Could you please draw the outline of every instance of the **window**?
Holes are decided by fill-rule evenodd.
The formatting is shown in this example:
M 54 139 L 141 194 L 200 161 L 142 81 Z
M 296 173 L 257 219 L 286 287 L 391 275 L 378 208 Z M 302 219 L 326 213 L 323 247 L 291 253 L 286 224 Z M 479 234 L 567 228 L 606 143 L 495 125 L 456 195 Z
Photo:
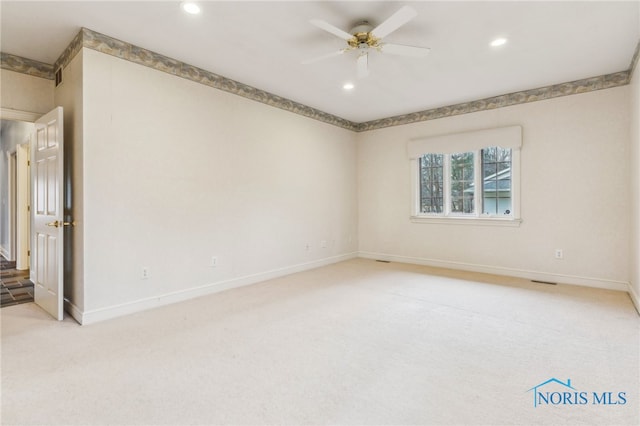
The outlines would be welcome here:
M 505 215 L 510 215 L 512 211 L 511 190 L 511 163 L 512 153 L 510 149 L 505 149 L 498 147 L 492 147 L 482 150 L 482 185 L 483 207 L 483 214 L 492 215 L 504 214 Z
M 498 147 L 490 147 L 476 152 L 456 153 L 448 155 L 442 154 L 426 154 L 419 158 L 420 190 L 420 214 L 440 214 L 444 213 L 468 215 L 476 213 L 476 208 L 481 208 L 482 215 L 494 216 L 499 215 L 512 216 L 511 185 L 511 164 L 512 150 Z M 476 182 L 476 157 L 481 159 L 481 178 Z M 444 168 L 451 170 L 445 180 Z M 448 197 L 450 206 L 445 210 L 445 201 Z M 480 188 L 476 194 L 476 188 Z
M 485 224 L 518 225 L 520 221 L 519 214 L 519 155 L 521 143 L 521 127 L 495 129 L 410 141 L 408 149 L 414 175 L 414 193 L 415 197 L 412 218 L 413 222 L 481 223 Z

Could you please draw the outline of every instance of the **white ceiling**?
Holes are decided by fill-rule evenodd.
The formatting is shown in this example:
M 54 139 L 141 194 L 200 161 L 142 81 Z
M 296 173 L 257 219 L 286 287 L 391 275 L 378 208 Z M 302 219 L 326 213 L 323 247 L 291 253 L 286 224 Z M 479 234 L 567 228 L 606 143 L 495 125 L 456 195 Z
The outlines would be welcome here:
M 24 2 L 1 1 L 0 5 L 1 21 L 1 51 L 52 64 L 82 26 L 355 122 L 361 122 L 626 70 L 629 66 L 640 35 L 640 1 L 612 2 L 556 2 L 362 1 L 339 2 L 321 1 L 230 1 L 201 1 L 202 15 L 186 15 L 175 1 L 113 2 Z M 356 55 L 347 54 L 309 65 L 302 65 L 301 61 L 344 48 L 346 42 L 311 25 L 309 19 L 322 19 L 348 32 L 357 21 L 367 19 L 375 26 L 404 5 L 411 5 L 418 13 L 417 17 L 387 37 L 386 42 L 430 47 L 432 52 L 425 58 L 411 58 L 375 53 L 370 56 L 370 77 L 356 80 Z M 498 36 L 508 37 L 508 43 L 500 48 L 491 48 L 488 43 Z M 341 88 L 346 81 L 353 81 L 357 87 L 349 93 Z

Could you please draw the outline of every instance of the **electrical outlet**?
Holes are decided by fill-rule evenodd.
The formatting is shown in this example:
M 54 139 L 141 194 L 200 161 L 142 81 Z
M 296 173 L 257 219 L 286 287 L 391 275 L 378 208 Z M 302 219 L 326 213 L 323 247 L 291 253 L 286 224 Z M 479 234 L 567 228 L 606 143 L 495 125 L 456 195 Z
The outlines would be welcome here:
M 321 248 L 326 248 L 327 246 L 327 241 L 325 240 L 321 240 L 320 245 Z
M 145 280 L 150 278 L 150 271 L 149 267 L 142 267 L 141 274 L 141 279 Z
M 563 250 L 561 249 L 555 249 L 554 256 L 556 260 L 563 260 Z
M 210 266 L 214 268 L 217 267 L 218 263 L 218 258 L 216 256 L 212 256 L 210 262 Z

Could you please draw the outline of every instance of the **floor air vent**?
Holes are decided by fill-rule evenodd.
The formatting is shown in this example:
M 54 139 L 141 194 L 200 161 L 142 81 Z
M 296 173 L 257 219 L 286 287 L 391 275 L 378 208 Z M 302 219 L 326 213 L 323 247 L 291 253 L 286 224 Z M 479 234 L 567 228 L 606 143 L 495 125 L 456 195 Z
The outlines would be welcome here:
M 557 283 L 553 282 L 544 281 L 538 280 L 531 280 L 531 282 L 544 284 L 551 285 L 557 285 Z

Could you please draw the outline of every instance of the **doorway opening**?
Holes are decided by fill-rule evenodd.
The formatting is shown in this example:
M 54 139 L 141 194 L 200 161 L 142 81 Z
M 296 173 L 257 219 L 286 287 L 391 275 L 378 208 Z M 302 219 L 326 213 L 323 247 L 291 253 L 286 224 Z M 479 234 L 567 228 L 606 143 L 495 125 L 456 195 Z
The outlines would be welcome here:
M 25 132 L 26 158 L 30 158 L 30 171 L 28 161 L 26 174 L 31 180 L 27 186 L 26 203 L 21 204 L 16 198 L 16 206 L 25 206 L 30 227 L 27 233 L 27 257 L 29 261 L 26 267 L 30 272 L 30 281 L 34 284 L 33 293 L 34 302 L 57 320 L 64 319 L 64 306 L 65 260 L 65 245 L 64 230 L 76 225 L 70 216 L 66 221 L 63 215 L 65 208 L 65 191 L 71 191 L 70 185 L 65 186 L 63 107 L 59 106 L 47 113 L 41 114 L 0 108 L 0 120 L 8 122 L 5 126 L 11 125 L 12 120 L 33 126 L 30 131 Z M 9 221 L 0 221 L 0 253 L 11 259 L 16 255 L 16 269 L 19 261 L 17 247 L 12 247 L 9 241 Z M 10 150 L 9 144 L 16 144 L 16 162 L 20 164 L 19 153 L 25 150 L 18 148 L 20 138 L 9 137 L 8 133 L 1 139 L 6 145 L 6 153 Z M 0 206 L 7 214 L 1 217 L 8 217 L 9 209 L 8 186 L 6 191 L 0 191 Z M 8 166 L 0 168 L 0 173 L 9 176 Z M 16 227 L 16 233 L 21 228 Z
M 30 280 L 30 230 L 31 226 L 30 201 L 30 166 L 29 162 L 30 148 L 30 138 L 35 128 L 33 122 L 7 119 L 2 118 L 0 122 L 0 224 L 1 285 L 2 291 L 1 306 L 5 306 L 33 301 L 33 284 Z

